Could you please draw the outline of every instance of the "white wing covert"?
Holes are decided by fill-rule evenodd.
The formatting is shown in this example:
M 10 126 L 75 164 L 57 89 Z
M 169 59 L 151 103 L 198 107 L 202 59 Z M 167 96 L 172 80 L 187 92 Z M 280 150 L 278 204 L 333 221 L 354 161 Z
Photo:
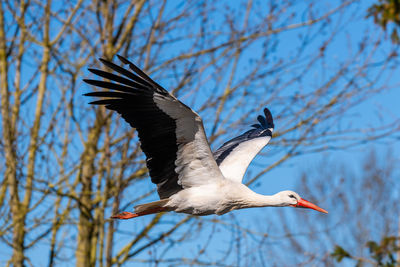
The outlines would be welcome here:
M 235 138 L 226 142 L 217 150 L 213 153 L 216 161 L 221 171 L 225 178 L 241 183 L 245 173 L 249 165 L 255 156 L 260 152 L 262 148 L 266 146 L 271 139 L 274 128 L 273 118 L 271 113 L 267 107 L 264 110 L 265 117 L 259 115 L 257 118 L 260 124 L 252 124 L 254 128 Z

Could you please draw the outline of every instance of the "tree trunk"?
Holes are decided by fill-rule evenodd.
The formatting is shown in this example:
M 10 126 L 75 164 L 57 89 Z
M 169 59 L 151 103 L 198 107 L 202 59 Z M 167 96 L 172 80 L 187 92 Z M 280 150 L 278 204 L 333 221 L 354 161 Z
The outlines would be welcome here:
M 23 266 L 24 258 L 24 215 L 20 213 L 21 209 L 21 205 L 18 193 L 18 186 L 16 170 L 16 156 L 14 146 L 14 138 L 10 120 L 11 116 L 10 111 L 8 76 L 7 55 L 6 37 L 4 27 L 4 13 L 1 4 L 0 7 L 0 76 L 1 98 L 1 105 L 2 125 L 3 131 L 2 135 L 3 141 L 6 167 L 4 180 L 7 181 L 3 186 L 8 187 L 10 198 L 10 205 L 12 217 L 13 233 L 13 253 L 12 262 L 15 267 Z M 2 191 L 7 191 L 5 187 Z
M 94 165 L 97 152 L 97 145 L 101 132 L 102 127 L 104 123 L 101 113 L 99 109 L 95 123 L 88 136 L 87 142 L 85 145 L 85 150 L 82 156 L 82 162 L 80 175 L 79 179 L 81 179 L 82 189 L 79 202 L 80 214 L 78 228 L 78 241 L 76 253 L 76 266 L 93 266 L 95 262 L 91 262 L 91 254 L 96 252 L 91 249 L 91 240 L 93 235 L 94 229 L 92 202 L 92 179 L 95 174 L 95 170 Z

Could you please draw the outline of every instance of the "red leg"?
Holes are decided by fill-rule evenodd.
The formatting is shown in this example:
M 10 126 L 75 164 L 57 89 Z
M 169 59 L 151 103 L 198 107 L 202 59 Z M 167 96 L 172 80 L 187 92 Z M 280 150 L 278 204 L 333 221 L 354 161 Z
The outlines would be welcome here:
M 126 212 L 122 212 L 118 214 L 111 216 L 112 219 L 129 219 L 145 215 L 152 214 L 160 212 L 167 211 L 167 208 L 161 207 L 157 208 L 156 208 L 145 211 L 138 213 Z
M 139 216 L 141 216 L 135 213 L 127 212 L 121 212 L 123 213 L 116 214 L 110 217 L 113 219 L 129 219 L 134 218 Z

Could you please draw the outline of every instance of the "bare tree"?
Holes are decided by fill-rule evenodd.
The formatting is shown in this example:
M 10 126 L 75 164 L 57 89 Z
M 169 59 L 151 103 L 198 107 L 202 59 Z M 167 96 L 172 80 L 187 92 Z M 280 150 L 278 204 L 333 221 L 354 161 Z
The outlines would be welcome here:
M 359 2 L 345 1 L 335 4 L 312 1 L 307 5 L 299 5 L 292 1 L 276 3 L 260 1 L 241 1 L 233 5 L 229 2 L 140 0 L 134 1 L 4 1 L 0 5 L 0 65 L 1 111 L 0 169 L 2 176 L 0 192 L 0 233 L 3 257 L 2 264 L 18 266 L 31 265 L 70 265 L 72 260 L 78 266 L 118 266 L 127 262 L 182 265 L 240 265 L 242 253 L 235 237 L 240 234 L 255 234 L 230 222 L 235 217 L 227 216 L 221 219 L 159 214 L 129 224 L 110 221 L 109 216 L 119 210 L 130 208 L 136 202 L 155 197 L 154 188 L 149 185 L 147 172 L 135 132 L 113 113 L 101 108 L 90 107 L 81 95 L 87 91 L 80 79 L 88 76 L 87 67 L 97 65 L 97 56 L 112 60 L 115 54 L 120 54 L 132 60 L 154 78 L 202 115 L 210 142 L 214 147 L 245 128 L 267 104 L 280 125 L 272 143 L 275 162 L 251 175 L 249 185 L 271 169 L 300 154 L 356 145 L 366 140 L 386 137 L 399 127 L 394 120 L 369 128 L 366 136 L 353 135 L 363 129 L 357 125 L 348 125 L 344 120 L 342 127 L 333 127 L 357 104 L 391 87 L 392 65 L 397 62 L 392 50 L 382 45 L 378 36 L 367 31 L 336 60 L 331 57 L 339 37 L 357 16 Z M 209 249 L 219 236 L 218 231 L 229 233 L 232 239 L 215 255 Z M 183 244 L 191 244 L 193 251 L 182 256 L 175 253 L 174 248 Z M 288 49 L 288 42 L 297 44 Z M 316 67 L 322 71 L 315 76 Z

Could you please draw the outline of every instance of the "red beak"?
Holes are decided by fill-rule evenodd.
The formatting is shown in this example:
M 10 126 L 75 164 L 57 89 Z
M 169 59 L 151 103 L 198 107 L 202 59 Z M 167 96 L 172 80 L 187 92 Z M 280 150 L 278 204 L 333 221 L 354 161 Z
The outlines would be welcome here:
M 320 212 L 327 213 L 328 213 L 327 211 L 308 201 L 304 199 L 300 198 L 300 199 L 297 204 L 298 205 L 291 205 L 294 207 L 304 208 L 308 208 L 316 210 Z

